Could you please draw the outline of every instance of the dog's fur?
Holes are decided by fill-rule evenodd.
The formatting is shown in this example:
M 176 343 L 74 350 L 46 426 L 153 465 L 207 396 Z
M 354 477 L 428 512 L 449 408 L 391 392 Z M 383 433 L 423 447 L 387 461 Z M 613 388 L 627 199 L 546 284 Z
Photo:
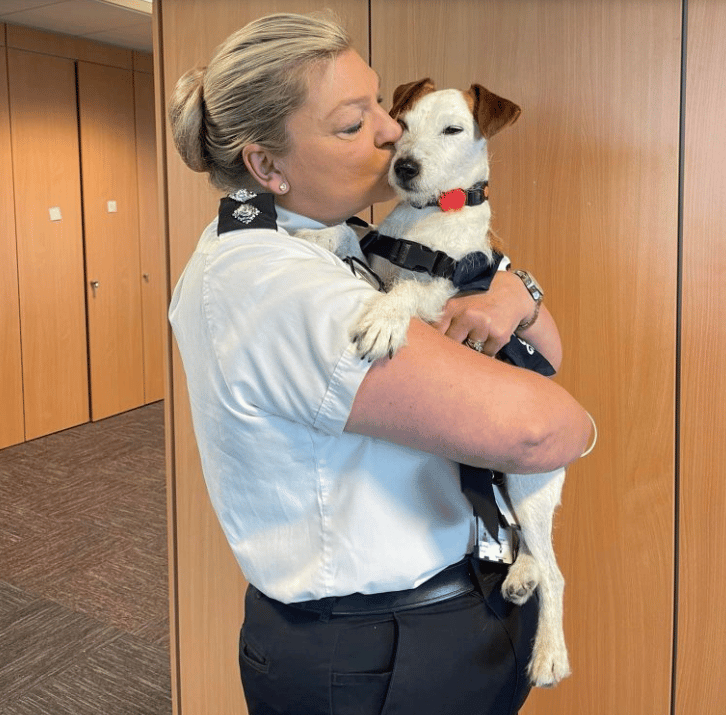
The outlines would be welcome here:
M 490 258 L 496 241 L 490 231 L 490 209 L 488 200 L 479 205 L 446 212 L 428 204 L 450 189 L 469 187 L 489 178 L 487 139 L 518 119 L 520 108 L 475 83 L 466 92 L 450 89 L 437 91 L 429 78 L 400 86 L 395 93 L 392 114 L 405 129 L 397 144 L 388 179 L 401 201 L 379 227 L 380 233 L 413 241 L 446 253 L 457 260 L 474 251 L 485 252 Z M 540 614 L 529 675 L 534 686 L 552 686 L 570 673 L 562 623 L 564 580 L 557 565 L 551 538 L 553 514 L 559 503 L 564 479 L 564 469 L 541 475 L 506 475 L 506 490 L 521 528 L 520 551 L 502 586 L 503 597 L 519 605 L 527 601 L 537 587 L 540 595 Z M 431 322 L 438 319 L 448 299 L 457 292 L 450 280 L 401 269 L 374 255 L 370 265 L 385 282 L 388 292 L 380 294 L 367 306 L 353 332 L 359 354 L 371 360 L 396 352 L 404 343 L 412 316 Z M 298 235 L 315 242 L 344 257 L 353 255 L 363 259 L 357 240 L 351 229 L 336 227 L 320 231 L 301 231 Z

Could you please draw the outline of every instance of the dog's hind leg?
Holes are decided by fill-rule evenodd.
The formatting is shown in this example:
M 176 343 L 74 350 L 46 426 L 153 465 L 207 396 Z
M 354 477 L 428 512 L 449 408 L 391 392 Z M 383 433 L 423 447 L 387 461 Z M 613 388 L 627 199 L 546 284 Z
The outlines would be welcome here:
M 521 535 L 518 554 L 515 561 L 509 568 L 507 576 L 502 586 L 502 595 L 511 602 L 520 605 L 527 602 L 538 586 L 541 578 L 539 565 L 531 553 L 524 537 Z
M 563 613 L 564 579 L 558 567 L 552 544 L 552 522 L 555 510 L 560 500 L 565 473 L 562 469 L 543 475 L 507 475 L 507 486 L 509 497 L 520 524 L 526 548 L 523 553 L 526 565 L 528 558 L 534 559 L 539 569 L 539 580 L 540 612 L 532 657 L 528 667 L 529 676 L 533 684 L 538 687 L 552 686 L 571 673 L 563 628 Z M 505 581 L 503 592 L 506 598 L 515 584 Z

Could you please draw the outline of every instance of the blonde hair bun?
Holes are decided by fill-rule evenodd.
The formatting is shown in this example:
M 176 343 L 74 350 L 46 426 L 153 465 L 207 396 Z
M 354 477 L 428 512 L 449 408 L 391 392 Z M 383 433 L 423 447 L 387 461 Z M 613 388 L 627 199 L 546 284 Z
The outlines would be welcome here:
M 184 74 L 177 82 L 169 104 L 169 114 L 173 140 L 177 150 L 186 165 L 193 170 L 199 172 L 209 171 L 209 165 L 205 158 L 203 133 L 204 129 L 204 114 L 203 83 L 205 68 L 195 68 Z

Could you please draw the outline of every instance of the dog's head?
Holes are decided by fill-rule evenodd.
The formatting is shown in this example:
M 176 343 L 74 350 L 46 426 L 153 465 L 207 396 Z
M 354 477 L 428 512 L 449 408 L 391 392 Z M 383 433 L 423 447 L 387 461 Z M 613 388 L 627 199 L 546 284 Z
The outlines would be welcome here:
M 521 111 L 515 103 L 494 94 L 479 84 L 473 84 L 466 92 L 453 89 L 436 90 L 434 84 L 428 77 L 418 81 L 399 86 L 395 91 L 391 116 L 401 124 L 404 133 L 396 144 L 396 151 L 389 173 L 389 180 L 399 197 L 415 206 L 422 206 L 437 199 L 440 194 L 455 188 L 467 188 L 477 182 L 488 180 L 489 171 L 486 141 L 517 119 Z

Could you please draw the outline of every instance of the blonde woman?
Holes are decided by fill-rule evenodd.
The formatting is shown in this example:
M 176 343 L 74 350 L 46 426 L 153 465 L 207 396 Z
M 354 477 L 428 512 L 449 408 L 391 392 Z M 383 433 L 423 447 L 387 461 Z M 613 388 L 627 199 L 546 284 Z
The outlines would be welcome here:
M 543 472 L 568 464 L 583 452 L 591 430 L 585 411 L 560 386 L 533 373 L 488 360 L 461 345 L 463 339 L 478 340 L 493 355 L 536 305 L 518 277 L 502 270 L 488 293 L 455 298 L 435 327 L 412 320 L 407 345 L 392 358 L 370 363 L 358 357 L 348 328 L 376 288 L 331 253 L 293 236 L 297 229 L 339 224 L 373 203 L 392 198 L 386 173 L 400 129 L 381 106 L 378 76 L 351 47 L 347 32 L 326 16 L 273 15 L 256 21 L 229 37 L 206 67 L 180 78 L 169 111 L 177 149 L 191 169 L 208 173 L 213 184 L 226 192 L 217 217 L 208 225 L 174 292 L 169 314 L 185 367 L 197 441 L 210 496 L 233 551 L 250 585 L 240 641 L 240 668 L 250 714 L 329 714 L 506 715 L 518 712 L 530 688 L 525 673 L 538 613 L 535 599 L 520 608 L 503 600 L 499 590 L 507 567 L 471 558 L 474 536 L 472 509 L 460 489 L 457 462 L 516 473 Z M 550 362 L 559 362 L 559 338 L 550 314 L 543 308 L 528 337 L 550 347 Z

